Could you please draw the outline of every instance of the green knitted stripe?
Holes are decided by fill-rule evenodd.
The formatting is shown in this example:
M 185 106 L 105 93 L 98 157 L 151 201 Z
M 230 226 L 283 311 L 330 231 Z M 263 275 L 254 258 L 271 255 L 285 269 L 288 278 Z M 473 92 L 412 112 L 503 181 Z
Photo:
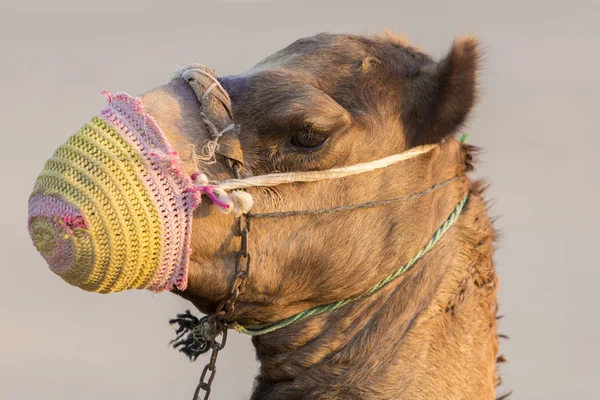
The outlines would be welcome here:
M 426 254 L 436 245 L 441 238 L 456 222 L 468 200 L 468 193 L 457 205 L 444 223 L 439 227 L 425 246 L 419 250 L 414 257 L 401 267 L 383 280 L 361 295 L 321 306 L 316 307 L 306 310 L 286 319 L 276 322 L 245 327 L 235 323 L 227 325 L 229 329 L 234 329 L 240 332 L 253 336 L 263 335 L 277 330 L 290 325 L 295 322 L 301 321 L 311 317 L 329 312 L 333 312 L 350 303 L 361 300 L 370 296 L 377 292 L 389 283 L 402 275 L 412 267 Z

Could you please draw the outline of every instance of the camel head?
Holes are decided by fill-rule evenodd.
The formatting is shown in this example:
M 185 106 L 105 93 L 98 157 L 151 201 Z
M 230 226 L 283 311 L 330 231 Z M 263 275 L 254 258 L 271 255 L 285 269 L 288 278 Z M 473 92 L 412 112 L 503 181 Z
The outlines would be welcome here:
M 456 174 L 464 168 L 454 136 L 472 108 L 476 95 L 477 41 L 469 36 L 455 41 L 447 55 L 438 61 L 391 35 L 370 37 L 346 35 L 321 34 L 294 42 L 241 74 L 216 78 L 208 68 L 193 66 L 181 69 L 168 84 L 142 94 L 137 104 L 154 123 L 143 130 L 160 130 L 172 148 L 144 149 L 153 156 L 177 152 L 177 172 L 190 177 L 201 172 L 212 182 L 233 178 L 231 166 L 223 160 L 235 161 L 242 177 L 293 171 L 317 171 L 372 161 L 424 144 L 441 144 L 431 153 L 377 171 L 345 179 L 250 189 L 254 213 L 324 209 L 408 195 Z M 253 260 L 251 275 L 237 302 L 235 319 L 243 323 L 260 323 L 285 316 L 310 306 L 360 293 L 387 272 L 386 262 L 404 251 L 397 247 L 402 238 L 420 236 L 419 218 L 399 212 L 405 205 L 398 205 L 392 213 L 389 208 L 316 216 L 265 219 L 257 222 L 248 240 Z M 194 210 L 191 234 L 175 236 L 173 241 L 187 240 L 192 250 L 176 258 L 189 257 L 189 266 L 178 279 L 184 283 L 156 284 L 155 289 L 173 289 L 209 314 L 217 302 L 226 297 L 234 275 L 239 245 L 235 216 L 221 214 L 206 200 Z M 60 221 L 70 233 L 86 228 L 85 216 L 76 215 Z M 48 233 L 37 225 L 32 234 L 39 239 Z M 170 189 L 177 191 L 188 182 L 175 181 Z M 103 111 L 110 121 L 115 110 Z M 84 289 L 104 291 L 90 284 Z M 148 280 L 137 279 L 137 284 L 149 284 Z M 215 148 L 228 150 L 214 154 Z M 223 131 L 223 138 L 212 136 Z M 44 202 L 33 195 L 33 202 Z M 121 111 L 122 103 L 112 107 Z
M 453 136 L 466 118 L 474 102 L 476 93 L 477 43 L 473 38 L 458 39 L 444 58 L 438 61 L 392 37 L 371 37 L 322 34 L 300 40 L 266 58 L 244 73 L 219 78 L 220 83 L 231 99 L 232 121 L 220 110 L 218 130 L 233 122 L 239 127 L 239 139 L 243 153 L 242 176 L 256 176 L 277 172 L 322 170 L 372 161 L 424 144 L 439 143 L 443 146 L 430 154 L 377 171 L 345 179 L 251 189 L 254 213 L 323 209 L 409 195 L 455 175 L 464 169 L 459 146 Z M 398 246 L 407 238 L 425 236 L 419 216 L 381 208 L 328 215 L 265 219 L 254 222 L 248 239 L 253 265 L 247 283 L 237 302 L 235 319 L 244 324 L 262 323 L 283 318 L 309 307 L 354 295 L 373 285 L 392 268 L 387 261 L 405 252 Z M 179 293 L 193 302 L 204 312 L 211 312 L 219 301 L 226 297 L 233 279 L 239 243 L 234 216 L 221 214 L 205 201 L 195 213 L 187 290 Z M 146 108 L 183 154 L 194 144 L 199 155 L 208 139 L 197 100 L 203 94 L 182 77 L 141 97 Z M 219 181 L 233 178 L 232 171 L 217 157 L 215 164 L 200 163 L 199 168 L 211 179 Z M 219 101 L 213 99 L 215 108 L 219 109 Z

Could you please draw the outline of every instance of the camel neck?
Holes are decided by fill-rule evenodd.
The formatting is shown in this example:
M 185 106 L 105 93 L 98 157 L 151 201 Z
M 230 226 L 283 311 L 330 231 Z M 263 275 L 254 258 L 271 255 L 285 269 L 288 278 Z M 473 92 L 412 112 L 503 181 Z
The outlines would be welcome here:
M 494 313 L 489 302 L 481 302 L 495 297 L 495 289 L 483 292 L 462 287 L 471 283 L 473 271 L 469 267 L 471 258 L 481 258 L 474 245 L 487 237 L 484 230 L 466 227 L 460 220 L 415 267 L 368 298 L 348 305 L 333 313 L 316 316 L 271 333 L 253 338 L 261 368 L 252 400 L 297 399 L 344 399 L 439 398 L 438 389 L 442 387 L 459 388 L 455 398 L 493 398 L 495 379 L 494 365 L 497 348 Z M 476 197 L 474 207 L 469 206 L 461 220 L 468 219 L 483 209 L 480 198 Z M 431 218 L 441 221 L 436 214 L 449 213 L 447 205 L 438 204 L 433 208 L 445 211 L 431 212 Z M 461 373 L 467 376 L 476 376 L 478 381 L 465 387 L 460 380 Z M 484 271 L 492 267 L 491 258 L 486 258 Z M 472 249 L 464 246 L 465 241 L 475 241 Z M 466 342 L 475 346 L 456 350 Z M 495 282 L 495 274 L 487 279 L 491 284 Z M 455 389 L 447 389 L 442 397 L 451 392 Z M 463 329 L 471 323 L 473 329 Z M 445 202 L 442 195 L 437 202 Z M 482 237 L 471 234 L 478 231 Z M 422 382 L 431 382 L 431 388 Z
M 391 282 L 400 277 L 409 270 L 437 244 L 442 237 L 454 224 L 459 217 L 468 199 L 468 195 L 465 195 L 458 203 L 452 212 L 434 233 L 427 243 L 407 262 L 366 291 L 359 295 L 347 298 L 331 303 L 311 308 L 294 315 L 286 319 L 274 323 L 270 323 L 248 328 L 237 324 L 232 325 L 231 327 L 241 332 L 254 336 L 270 333 L 295 323 L 321 314 L 334 312 L 341 308 L 346 306 L 351 303 L 362 300 L 373 295 Z M 459 177 L 454 177 L 439 184 L 425 191 L 412 195 L 413 198 L 422 194 L 431 193 L 436 187 L 441 187 L 452 182 Z M 376 202 L 360 204 L 357 208 L 363 206 L 367 206 L 378 203 Z M 400 201 L 411 198 L 411 196 L 407 196 L 403 198 L 393 200 Z M 381 204 L 391 204 L 389 200 L 386 202 L 378 202 Z
M 397 281 L 392 283 L 368 299 L 345 307 L 330 315 L 316 317 L 265 336 L 260 336 L 253 339 L 261 365 L 261 375 L 258 379 L 254 400 L 303 398 L 310 399 L 322 398 L 325 393 L 338 393 L 338 398 L 379 398 L 374 395 L 381 392 L 377 380 L 387 381 L 390 368 L 399 357 L 398 353 L 405 336 L 424 309 L 430 305 L 440 278 L 439 274 L 425 271 L 425 266 L 421 265 Z M 361 397 L 366 392 L 371 394 Z M 424 285 L 426 279 L 430 284 Z

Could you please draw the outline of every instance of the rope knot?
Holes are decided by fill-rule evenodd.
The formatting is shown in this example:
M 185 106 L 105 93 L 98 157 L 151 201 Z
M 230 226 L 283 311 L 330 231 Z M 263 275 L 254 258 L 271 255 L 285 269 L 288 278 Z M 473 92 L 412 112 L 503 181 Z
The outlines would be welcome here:
M 210 185 L 206 174 L 194 173 L 191 178 L 195 186 L 186 190 L 186 192 L 193 193 L 200 193 L 209 198 L 216 207 L 218 211 L 224 214 L 232 213 L 236 218 L 250 211 L 253 205 L 253 200 L 251 195 L 247 192 L 236 190 L 228 194 L 225 190 L 221 189 L 218 185 Z
M 208 316 L 199 319 L 192 314 L 188 309 L 184 314 L 179 314 L 168 322 L 172 325 L 177 324 L 176 334 L 176 338 L 170 342 L 174 348 L 185 354 L 191 361 L 195 361 L 199 355 L 206 353 L 210 348 L 211 341 L 214 339 L 214 334 L 208 321 Z

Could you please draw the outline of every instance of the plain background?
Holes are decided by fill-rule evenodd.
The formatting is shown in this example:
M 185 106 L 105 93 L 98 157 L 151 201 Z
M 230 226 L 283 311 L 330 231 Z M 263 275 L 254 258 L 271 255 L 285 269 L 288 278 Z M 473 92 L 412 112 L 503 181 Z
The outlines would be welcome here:
M 485 149 L 476 174 L 491 182 L 488 197 L 496 202 L 491 211 L 502 234 L 495 260 L 500 278 L 501 332 L 512 337 L 500 345 L 509 362 L 501 367 L 505 390 L 514 389 L 513 399 L 598 399 L 600 376 L 600 328 L 597 287 L 600 274 L 597 256 L 600 220 L 599 131 L 600 53 L 600 1 L 374 1 L 168 1 L 70 0 L 2 2 L 0 6 L 0 175 L 1 189 L 0 272 L 0 399 L 190 399 L 206 357 L 193 364 L 167 345 L 173 334 L 166 320 L 190 306 L 173 295 L 137 291 L 108 295 L 90 294 L 70 286 L 51 273 L 30 242 L 26 229 L 27 199 L 37 174 L 54 149 L 104 105 L 101 89 L 138 94 L 166 82 L 177 66 L 199 61 L 215 69 L 218 75 L 242 72 L 266 56 L 301 37 L 323 32 L 379 33 L 385 28 L 408 36 L 412 42 L 439 58 L 457 35 L 472 33 L 480 37 L 486 50 L 485 67 L 481 75 L 482 98 L 466 131 L 470 142 Z M 249 338 L 234 333 L 220 357 L 212 399 L 247 399 L 257 368 Z

